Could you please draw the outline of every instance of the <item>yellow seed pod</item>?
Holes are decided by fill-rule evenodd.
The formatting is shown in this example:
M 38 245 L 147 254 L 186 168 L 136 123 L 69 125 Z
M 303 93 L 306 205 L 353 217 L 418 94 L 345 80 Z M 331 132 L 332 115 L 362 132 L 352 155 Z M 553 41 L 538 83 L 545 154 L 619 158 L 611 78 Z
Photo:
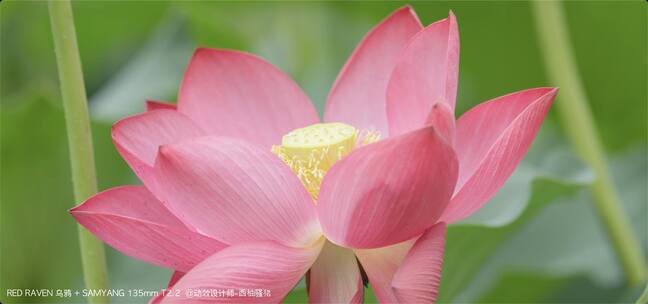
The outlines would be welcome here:
M 282 146 L 285 153 L 299 160 L 313 162 L 317 162 L 317 167 L 324 171 L 328 170 L 333 164 L 343 156 L 349 153 L 355 148 L 356 140 L 356 128 L 343 123 L 321 123 L 302 128 L 296 129 L 282 137 Z
M 315 200 L 317 200 L 322 179 L 326 173 L 334 163 L 352 151 L 355 147 L 357 139 L 357 130 L 351 126 L 341 123 L 323 123 L 321 124 L 315 124 L 307 127 L 296 129 L 283 136 L 281 145 L 272 147 L 272 152 L 278 155 L 295 173 L 299 178 Z

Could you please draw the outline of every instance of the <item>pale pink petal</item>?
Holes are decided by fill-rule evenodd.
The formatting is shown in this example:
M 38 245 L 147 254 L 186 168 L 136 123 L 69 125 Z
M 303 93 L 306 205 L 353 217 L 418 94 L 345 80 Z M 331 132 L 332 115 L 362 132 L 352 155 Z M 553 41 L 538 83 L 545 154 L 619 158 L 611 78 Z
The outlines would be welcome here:
M 175 104 L 153 100 L 147 100 L 146 103 L 146 111 L 149 111 L 161 109 L 173 110 L 177 110 L 177 108 Z
M 497 98 L 479 105 L 465 113 L 457 122 L 456 137 L 456 149 L 460 164 L 460 171 L 454 196 L 441 220 L 450 223 L 460 220 L 471 214 L 483 206 L 497 191 L 509 177 L 530 146 L 545 117 L 557 93 L 557 89 L 551 88 L 539 88 L 522 91 Z
M 194 54 L 183 79 L 178 98 L 178 111 L 187 115 L 211 135 L 235 137 L 259 144 L 269 150 L 273 144 L 279 144 L 283 135 L 294 129 L 319 122 L 318 114 L 309 99 L 294 81 L 281 71 L 266 61 L 253 55 L 237 51 L 200 48 Z
M 324 246 L 318 258 L 311 268 L 309 274 L 309 285 L 308 289 L 309 297 L 309 303 L 363 303 L 364 287 L 362 283 L 362 278 L 355 255 L 351 250 L 333 244 L 327 241 Z
M 143 186 L 122 186 L 102 192 L 92 197 L 82 204 L 74 208 L 70 212 L 80 224 L 108 244 L 127 255 L 159 266 L 166 267 L 182 271 L 186 271 L 211 254 L 227 246 L 226 245 L 204 235 L 191 231 L 185 226 L 173 215 Z
M 403 52 L 398 61 L 390 78 L 387 90 L 387 113 L 390 135 L 397 135 L 423 127 L 434 103 L 440 101 L 447 103 L 452 112 L 454 112 L 456 98 L 459 57 L 459 35 L 455 15 L 450 11 L 449 17 L 428 26 L 414 37 Z
M 313 201 L 297 177 L 276 155 L 253 144 L 237 139 L 221 137 L 201 137 L 173 145 L 162 146 L 155 166 L 155 173 L 160 195 L 173 213 L 200 231 L 229 244 L 255 240 L 272 240 L 295 246 L 311 242 L 321 234 Z
M 374 248 L 386 246 L 401 242 L 420 234 L 436 222 L 445 208 L 452 194 L 457 177 L 458 165 L 454 151 L 437 133 L 432 126 L 359 148 L 335 164 L 324 178 L 319 195 L 318 208 L 320 221 L 325 234 L 332 242 L 346 247 L 359 248 Z
M 445 239 L 446 223 L 439 223 L 431 228 L 419 238 L 411 249 L 394 275 L 391 284 L 394 294 L 400 303 L 435 303 L 440 285 L 442 267 L 444 258 Z
M 363 39 L 345 64 L 330 92 L 324 116 L 324 120 L 328 122 L 344 122 L 350 124 L 359 129 L 372 129 L 380 132 L 386 138 L 388 134 L 387 118 L 385 110 L 386 104 L 385 94 L 389 77 L 399 55 L 409 39 L 423 28 L 413 9 L 408 5 L 394 12 L 369 32 Z
M 279 303 L 295 285 L 313 263 L 320 251 L 324 240 L 322 239 L 313 245 L 305 248 L 296 248 L 288 247 L 272 242 L 250 242 L 231 246 L 217 253 L 206 259 L 186 274 L 175 284 L 173 289 L 178 290 L 179 296 L 166 296 L 161 303 L 273 303 Z M 224 295 L 220 297 L 207 295 L 191 297 L 189 295 L 190 290 L 225 291 L 232 290 L 233 296 Z M 248 290 L 262 289 L 262 297 L 248 296 L 239 292 L 243 289 Z
M 141 180 L 145 184 L 152 190 L 155 188 L 153 183 L 152 170 L 159 146 L 165 144 L 173 143 L 204 134 L 197 126 L 193 124 L 189 118 L 173 110 L 163 109 L 153 111 L 140 114 L 123 119 L 114 124 L 112 128 L 112 135 L 113 141 L 117 149 L 122 156 Z
M 413 239 L 398 244 L 380 248 L 372 249 L 358 249 L 354 250 L 358 259 L 362 265 L 367 275 L 371 287 L 380 303 L 397 303 L 398 300 L 394 294 L 391 284 L 394 275 L 397 271 L 406 255 L 417 239 Z

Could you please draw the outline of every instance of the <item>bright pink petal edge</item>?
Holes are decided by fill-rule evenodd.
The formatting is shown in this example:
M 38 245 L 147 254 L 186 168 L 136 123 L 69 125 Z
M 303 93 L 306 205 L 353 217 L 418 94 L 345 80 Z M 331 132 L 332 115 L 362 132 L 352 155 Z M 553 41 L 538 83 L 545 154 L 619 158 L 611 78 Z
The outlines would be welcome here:
M 398 57 L 404 47 L 410 39 L 423 28 L 413 9 L 408 5 L 397 10 L 377 25 L 363 38 L 342 69 L 330 91 L 323 120 L 330 122 L 343 122 L 358 128 L 378 131 L 386 138 L 389 134 L 387 123 L 385 95 L 389 78 Z
M 106 243 L 127 255 L 159 266 L 166 267 L 182 271 L 186 271 L 211 254 L 228 246 L 216 240 L 190 230 L 185 226 L 172 214 L 145 188 L 141 186 L 122 186 L 99 193 L 73 209 L 70 212 L 80 224 Z
M 450 223 L 463 219 L 479 209 L 492 197 L 508 178 L 528 150 L 540 127 L 557 93 L 557 88 L 539 88 L 526 90 L 503 96 L 481 104 L 468 111 L 457 121 L 456 138 L 456 150 L 460 165 L 459 175 L 453 198 L 445 212 L 441 220 Z

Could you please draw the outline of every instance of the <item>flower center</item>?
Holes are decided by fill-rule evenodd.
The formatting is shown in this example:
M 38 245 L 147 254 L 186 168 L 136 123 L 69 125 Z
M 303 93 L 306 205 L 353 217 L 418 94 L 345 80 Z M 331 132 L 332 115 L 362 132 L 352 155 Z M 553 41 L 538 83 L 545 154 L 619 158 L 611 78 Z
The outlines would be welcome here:
M 322 179 L 334 163 L 349 153 L 358 145 L 363 145 L 377 141 L 381 136 L 376 132 L 359 132 L 352 126 L 342 123 L 319 123 L 306 127 L 296 129 L 283 136 L 281 145 L 272 147 L 272 152 L 280 157 L 295 173 L 315 200 L 317 200 Z

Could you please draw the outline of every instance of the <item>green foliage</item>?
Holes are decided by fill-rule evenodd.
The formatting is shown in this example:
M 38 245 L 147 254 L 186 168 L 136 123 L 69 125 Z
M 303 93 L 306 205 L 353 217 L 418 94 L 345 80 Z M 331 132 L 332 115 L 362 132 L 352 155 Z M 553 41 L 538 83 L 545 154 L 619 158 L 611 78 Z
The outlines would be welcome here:
M 2 236 L 1 252 L 2 256 L 2 294 L 6 295 L 4 288 L 69 288 L 80 283 L 79 251 L 76 236 L 76 224 L 67 211 L 75 205 L 72 193 L 65 127 L 62 112 L 38 91 L 32 96 L 26 96 L 24 102 L 10 102 L 11 106 L 3 106 L 1 114 L 1 145 L 2 149 L 1 192 L 2 210 L 0 223 Z M 100 188 L 104 189 L 127 182 L 130 176 L 128 169 L 112 147 L 108 124 L 93 124 Z M 31 298 L 30 303 L 41 299 Z
M 483 207 L 475 213 L 459 223 L 465 225 L 481 225 L 494 227 L 508 225 L 515 221 L 527 207 L 532 194 L 532 182 L 538 180 L 548 181 L 552 184 L 566 185 L 586 185 L 594 181 L 594 173 L 579 160 L 573 154 L 564 140 L 550 125 L 545 125 L 541 130 L 532 146 L 525 157 L 518 166 L 511 177 L 492 199 Z
M 569 279 L 586 282 L 581 288 L 592 288 L 589 292 L 608 290 L 616 301 L 620 297 L 619 292 L 623 284 L 623 275 L 602 228 L 592 209 L 591 200 L 587 192 L 581 188 L 561 189 L 553 188 L 560 191 L 549 194 L 547 186 L 534 185 L 534 189 L 543 189 L 541 193 L 536 191 L 527 212 L 540 205 L 538 215 L 525 220 L 523 215 L 513 226 L 517 225 L 522 220 L 524 224 L 512 228 L 506 237 L 499 240 L 500 244 L 480 264 L 478 271 L 470 276 L 471 282 L 463 286 L 461 293 L 455 299 L 460 302 L 475 302 L 481 293 L 506 288 L 515 288 L 519 285 L 511 285 L 508 279 L 521 275 L 538 274 L 541 281 L 546 279 L 559 280 Z M 645 156 L 647 152 L 642 149 L 624 154 L 611 162 L 614 175 L 618 184 L 626 212 L 629 216 L 639 239 L 646 245 L 647 234 L 645 214 L 648 210 L 645 203 L 648 199 L 648 195 L 645 186 L 648 181 L 646 174 L 648 167 Z M 574 294 L 552 295 L 560 302 L 570 302 Z M 469 255 L 458 253 L 454 255 L 447 251 L 447 258 L 461 260 Z M 484 241 L 481 237 L 476 246 L 481 248 Z M 444 271 L 448 268 L 452 269 L 452 262 L 447 262 Z M 555 195 L 567 190 L 568 196 Z M 551 292 L 545 292 L 542 296 L 550 296 Z M 471 237 L 462 232 L 466 240 Z M 506 283 L 494 282 L 498 278 Z M 590 298 L 581 298 L 585 301 Z
M 19 105 L 19 108 L 9 110 L 3 107 L 1 119 L 2 150 L 1 191 L 2 210 L 0 222 L 2 267 L 2 294 L 6 295 L 4 288 L 29 288 L 33 286 L 59 288 L 68 287 L 70 283 L 77 279 L 80 268 L 75 226 L 73 221 L 66 212 L 73 204 L 67 150 L 65 143 L 64 123 L 62 113 L 56 110 L 41 97 L 34 97 Z M 55 259 L 57 263 L 50 263 Z

